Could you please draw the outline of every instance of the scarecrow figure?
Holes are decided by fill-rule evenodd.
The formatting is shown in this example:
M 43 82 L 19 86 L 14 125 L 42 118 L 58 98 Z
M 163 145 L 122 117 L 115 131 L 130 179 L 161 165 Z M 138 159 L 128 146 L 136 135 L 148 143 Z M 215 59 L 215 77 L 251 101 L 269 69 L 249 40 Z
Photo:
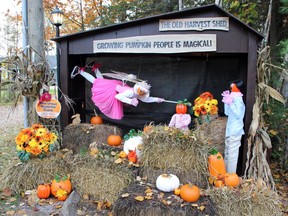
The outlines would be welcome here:
M 112 71 L 112 73 L 105 73 L 102 75 L 100 71 L 98 70 L 99 64 L 94 64 L 92 71 L 94 71 L 96 78 L 90 74 L 84 71 L 86 68 L 79 68 L 77 65 L 74 69 L 71 74 L 71 78 L 74 78 L 78 73 L 93 84 L 92 89 L 92 100 L 96 106 L 100 109 L 103 114 L 110 118 L 119 120 L 123 118 L 123 103 L 125 103 L 136 107 L 140 101 L 147 103 L 151 103 L 155 102 L 160 103 L 165 100 L 162 98 L 154 97 L 150 97 L 150 90 L 151 86 L 145 81 L 138 79 L 134 74 L 128 74 L 120 72 Z M 130 87 L 125 83 L 128 81 L 135 83 L 134 87 Z M 119 80 L 104 79 L 103 75 L 109 77 L 114 78 Z
M 226 128 L 225 139 L 225 148 L 224 157 L 225 161 L 226 169 L 228 173 L 236 173 L 239 152 L 239 148 L 241 144 L 241 138 L 244 133 L 244 128 L 243 130 L 244 125 L 243 120 L 245 112 L 245 106 L 242 98 L 243 94 L 241 93 L 239 88 L 243 86 L 243 82 L 239 80 L 232 82 L 230 86 L 231 92 L 227 90 L 222 93 L 223 98 L 222 101 L 224 104 L 224 112 L 228 117 Z
M 179 129 L 185 131 L 189 130 L 189 127 L 188 127 L 191 122 L 191 116 L 188 114 L 174 114 L 171 119 L 169 125 L 169 127 L 174 127 Z

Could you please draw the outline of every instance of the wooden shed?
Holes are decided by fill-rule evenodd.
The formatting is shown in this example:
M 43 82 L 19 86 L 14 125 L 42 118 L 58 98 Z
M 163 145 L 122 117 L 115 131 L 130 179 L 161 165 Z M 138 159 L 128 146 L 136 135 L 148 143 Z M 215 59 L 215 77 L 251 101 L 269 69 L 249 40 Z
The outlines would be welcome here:
M 100 71 L 105 73 L 114 70 L 137 75 L 137 77 L 151 84 L 151 95 L 174 101 L 186 99 L 191 102 L 204 91 L 210 91 L 219 102 L 219 115 L 223 114 L 223 106 L 221 93 L 229 88 L 230 81 L 237 79 L 243 80 L 245 84 L 244 95 L 243 99 L 246 105 L 245 130 L 247 134 L 250 125 L 254 101 L 256 77 L 257 45 L 264 38 L 253 29 L 232 15 L 216 5 L 212 4 L 195 8 L 178 11 L 108 26 L 52 39 L 58 43 L 61 50 L 60 61 L 60 76 L 61 90 L 77 103 L 74 107 L 75 113 L 80 113 L 82 122 L 89 122 L 89 118 L 93 113 L 93 109 L 97 109 L 91 101 L 91 90 L 92 84 L 88 82 L 81 76 L 77 76 L 73 79 L 69 78 L 74 66 L 84 67 L 90 60 L 101 64 Z M 123 128 L 142 128 L 146 124 L 153 121 L 155 124 L 168 123 L 175 111 L 175 104 L 168 103 L 154 104 L 141 103 L 136 107 L 128 106 L 124 107 L 124 118 L 120 120 L 114 120 L 106 117 L 98 110 L 98 114 L 109 124 L 113 124 Z M 71 117 L 74 113 L 65 106 L 62 99 L 61 123 L 63 128 L 71 122 Z M 244 144 L 242 157 L 246 158 L 246 149 Z

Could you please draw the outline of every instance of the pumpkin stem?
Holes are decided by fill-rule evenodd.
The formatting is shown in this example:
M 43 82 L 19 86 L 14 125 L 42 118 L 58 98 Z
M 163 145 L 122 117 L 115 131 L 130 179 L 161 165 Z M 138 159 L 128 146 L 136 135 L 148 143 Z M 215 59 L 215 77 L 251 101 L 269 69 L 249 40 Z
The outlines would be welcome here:
M 98 116 L 98 115 L 95 109 L 93 109 L 95 117 L 96 116 Z
M 215 155 L 219 152 L 214 148 L 212 148 L 209 152 L 210 155 Z

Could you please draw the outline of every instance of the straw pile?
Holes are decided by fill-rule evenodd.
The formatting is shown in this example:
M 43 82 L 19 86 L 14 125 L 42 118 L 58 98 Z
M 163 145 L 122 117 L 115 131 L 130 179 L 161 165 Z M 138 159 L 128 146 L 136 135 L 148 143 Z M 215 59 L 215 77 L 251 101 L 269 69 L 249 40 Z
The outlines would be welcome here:
M 210 146 L 216 148 L 223 156 L 225 145 L 225 134 L 227 119 L 227 117 L 218 117 L 209 122 L 205 122 L 201 124 L 200 125 L 196 119 L 195 123 L 196 121 L 196 128 L 195 132 L 197 139 L 199 139 L 206 144 Z
M 42 159 L 36 158 L 31 159 L 26 163 L 19 163 L 15 165 L 8 167 L 2 175 L 0 181 L 0 188 L 4 188 L 8 187 L 18 193 L 23 192 L 34 189 L 40 184 L 46 183 L 50 183 L 54 178 L 56 174 L 68 175 L 70 171 L 70 168 L 66 162 L 63 158 L 63 153 L 57 153 Z
M 131 170 L 130 170 L 125 166 L 117 164 L 112 161 L 107 157 L 100 159 L 95 159 L 89 156 L 83 157 L 76 155 L 73 160 L 69 162 L 73 168 L 71 175 L 71 179 L 73 179 L 73 183 L 77 190 L 81 195 L 86 194 L 92 196 L 95 200 L 100 201 L 107 201 L 113 203 L 117 198 L 122 190 L 127 187 L 134 178 Z
M 232 189 L 226 187 L 218 188 L 211 188 L 207 190 L 207 195 L 209 195 L 214 203 L 217 209 L 217 214 L 223 216 L 240 216 L 245 215 L 252 216 L 256 215 L 267 216 L 278 216 L 282 215 L 280 207 L 280 199 L 277 193 L 269 188 L 263 180 L 254 180 L 250 179 L 245 181 L 238 187 L 240 188 Z
M 99 144 L 106 143 L 107 143 L 107 140 L 108 136 L 112 134 L 121 136 L 121 131 L 118 127 L 106 125 L 104 124 L 99 125 L 95 125 L 84 123 L 83 124 L 79 124 L 75 125 L 71 124 L 66 127 L 63 132 L 63 136 L 62 147 L 65 148 L 71 149 L 74 153 L 79 153 L 82 147 L 83 148 L 88 148 L 91 143 L 95 142 Z
M 191 216 L 212 215 L 216 215 L 215 211 L 215 207 L 212 202 L 210 198 L 206 197 L 202 197 L 196 202 L 192 203 L 188 203 L 184 202 L 180 197 L 175 195 L 172 193 L 165 193 L 161 192 L 156 189 L 151 185 L 147 184 L 146 185 L 134 183 L 134 184 L 129 185 L 129 187 L 123 191 L 115 203 L 114 207 L 112 212 L 113 216 L 136 215 L 139 216 L 175 216 L 173 215 L 182 216 Z
M 143 138 L 143 143 L 141 157 L 141 170 L 142 176 L 147 176 L 149 182 L 155 182 L 159 175 L 165 173 L 170 173 L 178 176 L 181 183 L 185 183 L 189 182 L 203 188 L 207 186 L 208 173 L 207 162 L 208 153 L 210 147 L 195 137 L 192 131 L 185 132 L 174 128 L 170 128 L 166 126 L 156 126 L 147 133 L 144 133 Z

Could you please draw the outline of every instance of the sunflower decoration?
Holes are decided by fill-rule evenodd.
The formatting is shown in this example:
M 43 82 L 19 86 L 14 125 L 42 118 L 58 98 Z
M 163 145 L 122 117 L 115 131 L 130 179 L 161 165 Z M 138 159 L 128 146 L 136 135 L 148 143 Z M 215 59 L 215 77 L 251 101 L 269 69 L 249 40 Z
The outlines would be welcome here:
M 209 123 L 210 114 L 211 115 L 216 115 L 218 112 L 218 106 L 217 108 L 218 102 L 213 96 L 210 92 L 204 92 L 194 100 L 193 112 L 196 117 L 205 116 Z
M 17 155 L 22 162 L 28 161 L 29 160 L 31 155 L 38 156 L 36 157 L 42 158 L 47 155 L 48 152 L 50 152 L 54 151 L 56 142 L 58 137 L 55 133 L 49 131 L 47 128 L 40 124 L 34 124 L 29 128 L 25 128 L 21 130 L 18 134 L 15 139 L 17 152 Z

